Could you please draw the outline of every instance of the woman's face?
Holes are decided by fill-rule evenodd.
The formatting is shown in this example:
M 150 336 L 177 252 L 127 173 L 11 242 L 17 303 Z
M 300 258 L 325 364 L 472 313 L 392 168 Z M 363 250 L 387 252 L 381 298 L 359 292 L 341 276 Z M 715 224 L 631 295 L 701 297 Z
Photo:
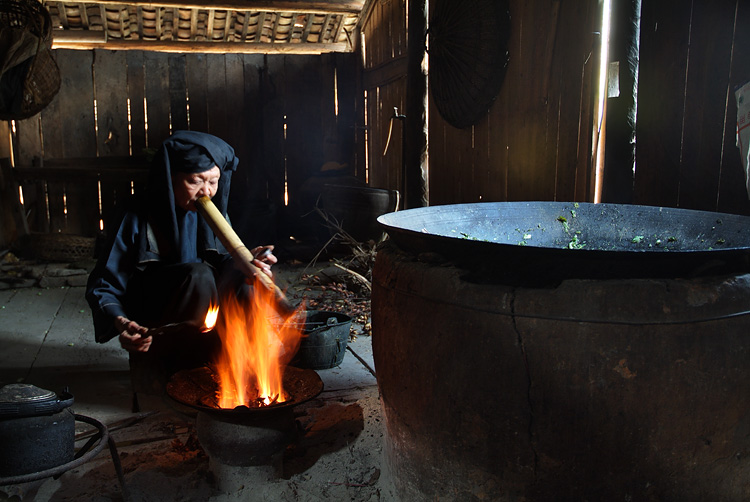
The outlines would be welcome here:
M 195 202 L 198 198 L 204 196 L 213 197 L 216 193 L 221 172 L 216 165 L 212 169 L 198 173 L 177 173 L 172 176 L 173 189 L 176 205 L 186 211 L 196 211 Z

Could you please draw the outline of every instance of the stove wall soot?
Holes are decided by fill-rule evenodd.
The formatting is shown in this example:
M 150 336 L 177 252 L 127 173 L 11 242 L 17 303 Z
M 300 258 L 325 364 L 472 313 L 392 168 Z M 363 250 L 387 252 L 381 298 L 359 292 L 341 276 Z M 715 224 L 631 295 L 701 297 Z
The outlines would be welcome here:
M 388 244 L 378 254 L 374 271 L 372 302 L 374 358 L 386 421 L 385 467 L 402 500 L 750 500 L 750 300 L 750 275 L 726 275 L 688 280 L 674 279 L 567 280 L 555 287 L 542 288 L 470 283 L 462 278 L 462 271 L 450 265 L 424 263 Z

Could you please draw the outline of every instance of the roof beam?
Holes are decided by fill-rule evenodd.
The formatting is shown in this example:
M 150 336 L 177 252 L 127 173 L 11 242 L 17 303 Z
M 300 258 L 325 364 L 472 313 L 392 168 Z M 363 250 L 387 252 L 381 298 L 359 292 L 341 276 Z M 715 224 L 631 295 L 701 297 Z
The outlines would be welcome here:
M 348 43 L 253 43 L 231 42 L 194 42 L 165 40 L 161 41 L 129 40 L 114 39 L 106 40 L 104 32 L 85 31 L 81 30 L 71 31 L 53 30 L 53 36 L 52 49 L 90 50 L 94 49 L 117 50 L 137 50 L 159 52 L 179 53 L 262 54 L 317 54 L 337 52 L 353 52 Z
M 250 11 L 285 12 L 302 12 L 322 14 L 359 14 L 363 8 L 364 0 L 331 0 L 327 1 L 291 0 L 209 0 L 204 2 L 177 0 L 160 0 L 150 1 L 137 0 L 126 2 L 125 5 L 132 6 L 167 7 L 178 7 L 188 9 L 204 9 Z M 98 0 L 97 4 L 123 5 L 123 0 Z

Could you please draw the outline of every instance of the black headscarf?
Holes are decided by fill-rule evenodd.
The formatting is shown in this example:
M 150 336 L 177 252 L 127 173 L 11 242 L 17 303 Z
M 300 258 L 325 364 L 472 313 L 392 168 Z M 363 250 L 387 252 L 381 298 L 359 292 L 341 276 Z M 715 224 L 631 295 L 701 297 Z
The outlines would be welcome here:
M 175 131 L 162 145 L 154 160 L 154 164 L 151 169 L 147 188 L 146 217 L 158 244 L 157 259 L 154 255 L 153 243 L 148 243 L 149 239 L 144 239 L 139 261 L 164 260 L 179 260 L 184 245 L 191 236 L 180 236 L 184 213 L 180 208 L 176 208 L 172 183 L 172 174 L 176 172 L 191 173 L 203 172 L 217 166 L 221 173 L 216 193 L 212 200 L 220 212 L 226 217 L 231 176 L 238 163 L 233 148 L 221 139 L 206 133 L 191 131 Z M 197 231 L 197 255 L 205 259 L 206 252 L 224 252 L 223 248 L 204 219 L 198 214 Z

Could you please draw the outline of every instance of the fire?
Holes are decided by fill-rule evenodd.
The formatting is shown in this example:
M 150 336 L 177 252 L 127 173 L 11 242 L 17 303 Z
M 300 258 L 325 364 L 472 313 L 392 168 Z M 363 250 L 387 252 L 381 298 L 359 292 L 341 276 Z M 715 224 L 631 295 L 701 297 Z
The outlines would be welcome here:
M 216 371 L 219 381 L 217 400 L 219 408 L 232 409 L 238 406 L 256 407 L 286 401 L 289 397 L 284 390 L 282 381 L 284 369 L 298 349 L 302 331 L 294 321 L 295 314 L 284 320 L 279 317 L 274 307 L 275 299 L 270 291 L 256 280 L 252 297 L 247 305 L 241 303 L 233 295 L 222 302 L 222 313 L 217 330 L 222 342 L 222 350 L 216 362 Z
M 201 331 L 205 333 L 211 331 L 215 327 L 217 320 L 218 316 L 219 306 L 217 305 L 210 305 L 205 318 L 204 325 Z

